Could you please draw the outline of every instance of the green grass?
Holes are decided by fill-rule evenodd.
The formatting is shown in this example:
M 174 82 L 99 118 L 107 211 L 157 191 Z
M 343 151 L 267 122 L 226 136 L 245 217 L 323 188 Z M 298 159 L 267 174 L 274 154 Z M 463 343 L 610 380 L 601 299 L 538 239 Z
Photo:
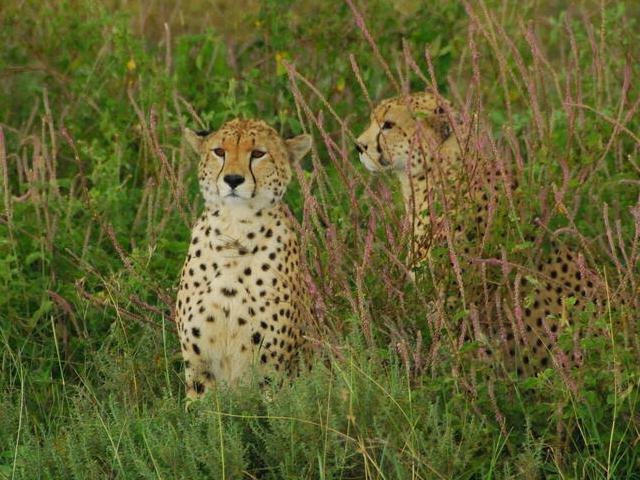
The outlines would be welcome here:
M 0 478 L 460 478 L 640 478 L 640 348 L 638 332 L 640 313 L 640 127 L 637 47 L 640 9 L 633 1 L 580 2 L 570 7 L 547 1 L 422 2 L 407 0 L 353 2 L 193 0 L 173 9 L 158 2 L 6 1 L 0 8 L 0 172 Z M 565 371 L 551 368 L 534 378 L 519 378 L 472 355 L 482 338 L 460 343 L 458 327 L 469 312 L 445 310 L 442 292 L 459 290 L 446 247 L 435 247 L 433 262 L 419 273 L 415 284 L 404 282 L 401 263 L 408 245 L 395 179 L 373 178 L 359 165 L 351 141 L 368 120 L 367 94 L 374 102 L 396 93 L 396 85 L 419 90 L 426 83 L 439 88 L 465 115 L 478 114 L 477 156 L 508 164 L 521 185 L 510 200 L 500 193 L 495 219 L 481 256 L 529 268 L 550 237 L 579 250 L 607 286 L 610 300 L 603 311 L 592 309 L 578 316 L 587 336 L 574 345 L 571 329 L 557 341 L 584 356 L 582 368 Z M 313 371 L 268 392 L 249 385 L 232 391 L 222 388 L 185 412 L 182 363 L 171 315 L 179 272 L 188 246 L 189 228 L 202 207 L 195 176 L 196 161 L 181 137 L 182 127 L 215 127 L 235 116 L 263 117 L 284 135 L 311 132 L 315 151 L 300 168 L 285 200 L 303 226 L 305 266 L 317 321 L 309 333 L 317 347 Z M 480 289 L 485 281 L 469 272 L 462 278 L 465 291 Z M 502 281 L 501 268 L 488 267 L 487 282 Z

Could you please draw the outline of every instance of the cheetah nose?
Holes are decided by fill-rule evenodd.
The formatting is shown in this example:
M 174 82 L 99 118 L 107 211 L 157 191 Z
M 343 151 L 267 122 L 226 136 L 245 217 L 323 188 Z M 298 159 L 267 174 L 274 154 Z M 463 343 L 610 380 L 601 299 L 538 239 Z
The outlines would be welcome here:
M 356 141 L 355 147 L 356 151 L 360 154 L 364 153 L 365 149 L 365 148 L 361 143 L 357 142 Z
M 228 184 L 232 189 L 234 189 L 245 181 L 245 180 L 244 176 L 236 174 L 228 174 L 223 177 L 224 182 Z

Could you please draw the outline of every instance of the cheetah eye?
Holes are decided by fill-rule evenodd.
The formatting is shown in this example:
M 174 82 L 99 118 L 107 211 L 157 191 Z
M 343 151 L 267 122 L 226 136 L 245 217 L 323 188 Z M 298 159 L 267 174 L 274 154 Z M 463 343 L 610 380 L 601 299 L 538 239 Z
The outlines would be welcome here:
M 218 148 L 220 147 L 213 149 L 213 153 L 217 156 L 223 158 L 224 158 L 225 154 L 225 150 L 222 148 Z
M 265 151 L 257 150 L 252 150 L 251 155 L 250 154 L 251 159 L 258 159 L 263 157 L 266 153 Z
M 396 124 L 390 121 L 385 121 L 382 126 L 381 128 L 384 130 L 387 130 L 393 128 L 395 125 Z

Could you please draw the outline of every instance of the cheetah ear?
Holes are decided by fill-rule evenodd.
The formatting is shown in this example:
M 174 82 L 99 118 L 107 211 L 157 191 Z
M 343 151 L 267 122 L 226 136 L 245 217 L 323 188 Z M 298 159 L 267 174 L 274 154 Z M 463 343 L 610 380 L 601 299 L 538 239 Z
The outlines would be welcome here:
M 435 110 L 433 116 L 429 122 L 431 127 L 439 134 L 443 141 L 447 140 L 451 135 L 453 131 L 450 120 L 451 119 L 458 122 L 456 113 L 451 110 L 448 113 L 442 106 L 438 106 Z
M 200 153 L 200 149 L 203 141 L 208 135 L 212 133 L 210 130 L 196 131 L 188 128 L 184 128 L 184 134 L 185 138 L 191 147 L 198 153 Z
M 302 134 L 295 137 L 285 140 L 285 144 L 291 161 L 293 163 L 300 161 L 309 151 L 312 145 L 312 137 L 308 134 Z

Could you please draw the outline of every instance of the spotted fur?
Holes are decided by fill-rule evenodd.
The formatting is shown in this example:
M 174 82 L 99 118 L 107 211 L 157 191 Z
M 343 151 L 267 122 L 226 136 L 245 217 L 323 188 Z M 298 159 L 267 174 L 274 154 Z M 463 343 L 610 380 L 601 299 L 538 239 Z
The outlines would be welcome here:
M 393 171 L 399 180 L 406 210 L 413 219 L 413 244 L 408 262 L 412 269 L 429 256 L 432 245 L 446 244 L 446 238 L 473 240 L 478 244 L 486 229 L 490 203 L 496 199 L 496 190 L 504 183 L 495 181 L 504 173 L 478 162 L 470 152 L 465 153 L 467 132 L 448 102 L 429 91 L 384 100 L 372 112 L 369 125 L 356 141 L 361 162 L 372 172 Z M 491 335 L 490 344 L 483 352 L 491 357 L 498 350 L 509 365 L 523 374 L 573 360 L 558 352 L 556 339 L 560 332 L 588 302 L 596 298 L 595 276 L 587 270 L 578 268 L 577 255 L 565 249 L 557 249 L 539 259 L 536 271 L 522 277 L 518 295 L 514 295 L 515 286 L 508 285 L 502 297 L 507 299 L 497 308 L 479 292 L 469 300 L 480 305 L 480 322 Z M 443 214 L 436 211 L 435 204 L 447 209 L 453 232 L 447 233 Z M 517 309 L 513 297 L 521 299 Z M 467 246 L 462 254 L 471 254 Z M 455 222 L 471 217 L 472 221 Z M 514 181 L 510 189 L 518 188 Z
M 294 372 L 300 352 L 304 347 L 303 330 L 307 318 L 306 301 L 300 274 L 300 249 L 293 225 L 281 200 L 291 177 L 291 163 L 299 160 L 310 150 L 310 136 L 303 135 L 284 141 L 276 131 L 261 121 L 236 119 L 225 124 L 217 132 L 185 132 L 187 140 L 200 155 L 199 172 L 200 189 L 205 200 L 205 211 L 193 227 L 189 251 L 182 271 L 176 307 L 178 329 L 184 361 L 188 397 L 198 397 L 221 381 L 232 385 L 246 379 L 253 371 L 262 379 L 272 371 Z

